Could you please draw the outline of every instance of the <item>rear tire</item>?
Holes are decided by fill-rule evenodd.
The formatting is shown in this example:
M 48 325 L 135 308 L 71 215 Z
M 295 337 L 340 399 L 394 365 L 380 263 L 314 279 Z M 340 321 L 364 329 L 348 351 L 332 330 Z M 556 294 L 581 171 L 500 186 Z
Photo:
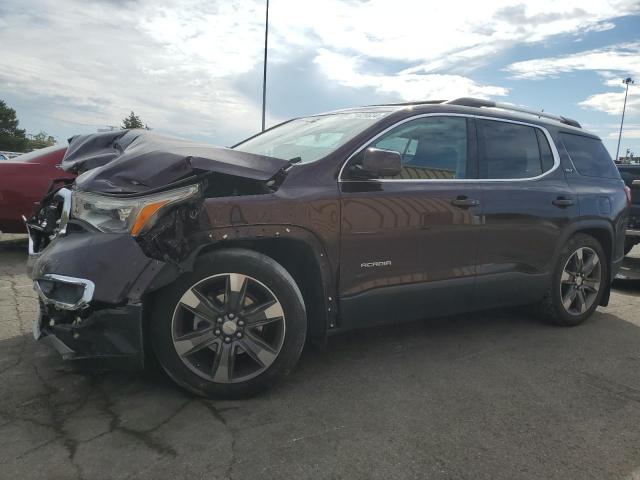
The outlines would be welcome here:
M 161 366 L 175 382 L 192 392 L 202 396 L 233 399 L 252 395 L 268 387 L 291 370 L 299 358 L 306 338 L 307 322 L 303 297 L 293 278 L 281 265 L 265 255 L 246 249 L 226 249 L 206 254 L 198 259 L 193 272 L 188 273 L 155 294 L 149 331 L 153 347 Z
M 609 266 L 603 249 L 599 242 L 592 236 L 584 234 L 576 234 L 565 245 L 560 255 L 552 277 L 551 284 L 544 298 L 540 304 L 540 312 L 543 319 L 547 322 L 562 326 L 575 326 L 582 323 L 591 316 L 598 306 L 606 289 L 606 283 L 609 278 Z

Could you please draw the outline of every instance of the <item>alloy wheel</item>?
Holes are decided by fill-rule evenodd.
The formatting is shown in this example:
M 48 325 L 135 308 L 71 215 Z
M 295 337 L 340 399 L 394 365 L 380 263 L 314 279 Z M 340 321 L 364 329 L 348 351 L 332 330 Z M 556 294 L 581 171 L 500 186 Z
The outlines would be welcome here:
M 591 308 L 597 297 L 601 286 L 602 267 L 599 256 L 593 248 L 585 247 L 580 247 L 570 256 L 565 265 L 562 273 L 560 285 L 560 297 L 564 308 L 570 315 L 581 315 Z
M 245 381 L 260 375 L 273 364 L 281 350 L 285 335 L 285 317 L 281 303 L 271 290 L 255 278 L 237 273 L 225 273 L 211 276 L 200 281 L 188 289 L 179 300 L 172 317 L 172 338 L 175 351 L 186 366 L 202 378 L 218 383 L 232 383 Z

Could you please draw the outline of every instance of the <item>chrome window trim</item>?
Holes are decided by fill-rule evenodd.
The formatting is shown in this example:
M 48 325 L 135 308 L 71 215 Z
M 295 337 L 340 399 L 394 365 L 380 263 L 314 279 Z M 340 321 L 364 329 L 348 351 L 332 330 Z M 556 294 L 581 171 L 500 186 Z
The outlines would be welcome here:
M 548 130 L 544 127 L 539 125 L 526 122 L 480 115 L 476 115 L 453 113 L 428 113 L 409 117 L 399 121 L 380 132 L 370 139 L 351 154 L 343 164 L 339 172 L 338 179 L 339 183 L 359 182 L 366 181 L 385 183 L 397 182 L 412 183 L 441 183 L 464 182 L 474 183 L 481 182 L 503 182 L 526 181 L 533 181 L 538 180 L 552 173 L 558 169 L 560 165 L 560 157 L 556 146 Z M 553 155 L 554 161 L 553 167 L 540 175 L 534 177 L 520 178 L 494 179 L 483 179 L 479 178 L 473 179 L 381 179 L 359 180 L 342 179 L 343 172 L 350 161 L 354 157 L 377 139 L 387 133 L 391 130 L 407 122 L 422 118 L 435 116 L 444 117 L 460 117 L 496 121 L 527 126 L 540 129 L 545 134 Z

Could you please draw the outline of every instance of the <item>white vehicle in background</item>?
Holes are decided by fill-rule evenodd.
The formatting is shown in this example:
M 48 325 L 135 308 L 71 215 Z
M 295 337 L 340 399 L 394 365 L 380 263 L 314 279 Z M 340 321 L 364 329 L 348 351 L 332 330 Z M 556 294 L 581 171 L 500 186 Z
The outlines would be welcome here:
M 18 156 L 23 154 L 18 152 L 0 151 L 0 161 L 4 160 L 8 160 Z

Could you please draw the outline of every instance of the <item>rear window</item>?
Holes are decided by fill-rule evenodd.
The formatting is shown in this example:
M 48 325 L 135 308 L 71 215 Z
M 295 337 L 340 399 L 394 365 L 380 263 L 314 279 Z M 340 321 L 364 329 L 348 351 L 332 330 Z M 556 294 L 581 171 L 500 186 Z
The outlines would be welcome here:
M 585 176 L 615 178 L 621 178 L 607 150 L 599 139 L 566 133 L 560 133 L 564 145 L 575 167 L 580 174 Z

